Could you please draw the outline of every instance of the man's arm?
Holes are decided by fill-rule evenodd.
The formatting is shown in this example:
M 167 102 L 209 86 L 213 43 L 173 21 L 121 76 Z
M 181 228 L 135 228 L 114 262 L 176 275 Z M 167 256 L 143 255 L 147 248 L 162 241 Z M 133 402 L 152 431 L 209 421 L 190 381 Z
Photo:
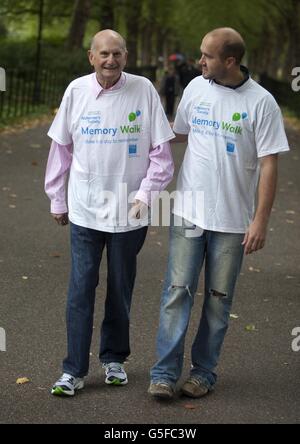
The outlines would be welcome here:
M 278 163 L 278 154 L 270 155 L 261 158 L 261 164 L 260 177 L 258 187 L 258 202 L 255 216 L 253 221 L 249 227 L 244 239 L 243 244 L 245 248 L 245 254 L 248 255 L 264 247 L 267 233 L 267 228 L 270 215 L 275 198 L 277 181 Z
M 150 150 L 149 155 L 149 159 L 150 161 L 146 176 L 142 181 L 138 192 L 135 197 L 136 201 L 131 211 L 135 214 L 137 218 L 140 218 L 142 213 L 147 209 L 147 206 L 151 206 L 154 199 L 171 181 L 174 173 L 174 164 L 171 151 L 170 142 L 166 142 Z
M 54 141 L 52 141 L 47 164 L 45 179 L 45 191 L 51 202 L 51 215 L 56 220 L 59 225 L 66 225 L 68 222 L 68 210 L 66 202 L 65 182 L 72 162 L 73 144 L 65 145 L 60 145 Z

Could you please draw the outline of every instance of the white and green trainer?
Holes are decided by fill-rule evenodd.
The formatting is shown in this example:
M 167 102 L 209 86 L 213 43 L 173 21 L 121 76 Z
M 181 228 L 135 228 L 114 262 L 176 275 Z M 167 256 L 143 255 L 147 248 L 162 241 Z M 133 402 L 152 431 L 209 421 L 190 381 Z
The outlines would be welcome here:
M 112 362 L 110 363 L 106 363 L 102 364 L 102 366 L 105 370 L 106 380 L 105 378 L 105 383 L 111 385 L 126 385 L 128 382 L 127 375 L 124 369 L 124 367 L 122 363 Z
M 51 394 L 57 396 L 73 396 L 75 395 L 75 391 L 82 389 L 84 386 L 84 382 L 83 378 L 78 378 L 74 377 L 70 374 L 64 373 L 59 380 L 55 383 L 53 387 L 52 386 Z

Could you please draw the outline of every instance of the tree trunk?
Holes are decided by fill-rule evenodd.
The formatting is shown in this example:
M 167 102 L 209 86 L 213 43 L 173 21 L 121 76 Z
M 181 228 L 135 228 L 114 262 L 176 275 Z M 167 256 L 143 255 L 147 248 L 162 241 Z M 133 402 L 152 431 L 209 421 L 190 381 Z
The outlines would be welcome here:
M 141 13 L 141 9 L 142 3 L 141 1 L 135 2 L 128 0 L 126 10 L 126 16 L 127 38 L 128 59 L 127 66 L 133 68 L 137 66 L 138 46 L 139 24 Z
M 145 23 L 141 30 L 141 62 L 142 66 L 147 66 L 151 65 L 152 54 L 153 44 L 153 24 L 149 22 L 148 22 L 146 23 Z
M 72 50 L 73 49 L 82 48 L 87 22 L 89 18 L 91 7 L 91 0 L 76 0 L 75 2 L 71 24 L 67 41 L 67 48 Z
M 100 25 L 100 29 L 102 30 L 107 29 L 111 29 L 113 30 L 115 26 L 114 12 L 115 2 L 114 0 L 110 0 L 109 2 L 106 1 L 102 3 L 101 10 Z

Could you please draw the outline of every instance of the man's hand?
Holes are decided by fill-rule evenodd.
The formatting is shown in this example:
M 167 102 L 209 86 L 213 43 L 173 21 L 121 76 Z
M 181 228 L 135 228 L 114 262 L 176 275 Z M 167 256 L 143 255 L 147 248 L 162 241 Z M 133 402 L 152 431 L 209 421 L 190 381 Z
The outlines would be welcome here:
M 248 255 L 263 248 L 265 244 L 267 231 L 267 224 L 254 221 L 253 221 L 245 235 L 242 245 L 244 245 L 244 249 L 245 255 Z
M 68 224 L 69 223 L 68 214 L 69 213 L 59 214 L 55 214 L 51 213 L 51 216 L 55 219 L 58 224 L 59 225 L 64 226 Z
M 137 219 L 139 220 L 148 219 L 148 212 L 149 208 L 148 205 L 143 202 L 139 200 L 135 200 L 135 202 L 129 212 L 129 218 L 132 219 Z

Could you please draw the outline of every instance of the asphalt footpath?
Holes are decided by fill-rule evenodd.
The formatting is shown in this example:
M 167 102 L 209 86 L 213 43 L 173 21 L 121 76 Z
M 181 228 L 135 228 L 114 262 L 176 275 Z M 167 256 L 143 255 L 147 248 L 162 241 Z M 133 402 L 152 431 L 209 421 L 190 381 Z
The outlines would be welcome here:
M 182 424 L 190 425 L 238 423 L 253 424 L 258 423 L 283 424 L 300 422 L 300 301 L 300 130 L 288 125 L 287 130 L 292 152 L 280 156 L 280 166 L 278 192 L 269 226 L 268 241 L 264 250 L 245 259 L 235 295 L 230 327 L 225 342 L 218 370 L 218 382 L 214 392 L 201 400 L 193 400 L 177 395 L 172 402 L 159 402 L 150 398 L 147 392 L 149 381 L 149 370 L 155 359 L 155 342 L 158 323 L 160 296 L 166 265 L 168 246 L 168 228 L 150 227 L 145 245 L 139 256 L 138 273 L 134 293 L 131 320 L 131 354 L 126 365 L 130 384 L 123 387 L 113 387 L 105 385 L 103 371 L 98 363 L 99 332 L 102 320 L 106 285 L 106 261 L 102 262 L 95 311 L 94 333 L 91 351 L 90 369 L 85 388 L 72 399 L 57 398 L 50 395 L 51 386 L 61 374 L 61 364 L 66 352 L 65 304 L 69 273 L 69 227 L 58 227 L 49 214 L 49 202 L 43 191 L 44 174 L 49 148 L 49 140 L 46 135 L 49 124 L 0 135 L 0 424 L 102 424 L 117 431 L 119 426 L 145 424 L 154 426 L 167 425 L 177 428 Z M 203 280 L 201 276 L 186 342 L 183 378 L 187 376 L 190 365 L 190 346 L 199 321 L 203 296 Z M 177 172 L 183 158 L 185 147 L 177 144 L 173 149 Z M 174 190 L 174 180 L 168 190 Z

